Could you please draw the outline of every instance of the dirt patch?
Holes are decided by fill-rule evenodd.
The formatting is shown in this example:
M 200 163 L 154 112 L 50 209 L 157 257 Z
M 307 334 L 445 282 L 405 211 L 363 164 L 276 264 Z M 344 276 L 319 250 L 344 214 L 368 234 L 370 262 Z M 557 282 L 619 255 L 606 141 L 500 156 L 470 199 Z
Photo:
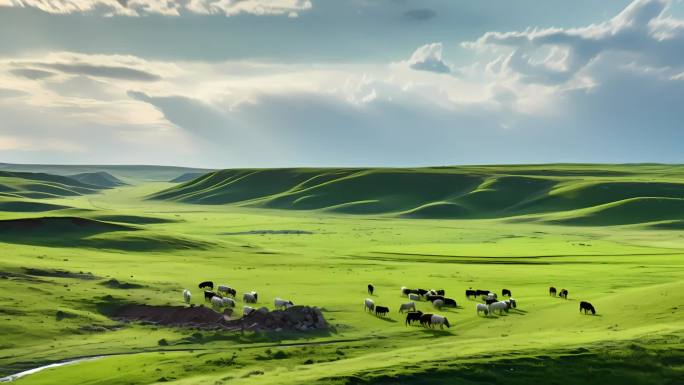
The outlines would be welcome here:
M 100 284 L 109 288 L 120 289 L 135 289 L 142 288 L 145 286 L 143 285 L 137 284 L 118 281 L 117 279 L 112 278 L 112 279 L 105 281 L 101 283 Z
M 25 274 L 33 276 L 48 277 L 66 278 L 70 278 L 86 280 L 91 280 L 98 279 L 98 277 L 89 272 L 83 272 L 81 271 L 77 273 L 59 269 L 50 270 L 46 270 L 34 268 L 23 268 Z
M 319 308 L 306 306 L 294 306 L 285 310 L 268 311 L 264 309 L 260 309 L 240 319 L 229 319 L 224 315 L 204 306 L 185 307 L 179 306 L 155 306 L 134 304 L 124 305 L 113 311 L 111 317 L 116 320 L 127 321 L 140 321 L 165 326 L 202 328 L 207 329 L 221 329 L 229 331 L 293 331 L 328 330 L 329 326 Z
M 218 235 L 308 235 L 313 234 L 313 232 L 301 230 L 252 230 L 254 231 L 234 232 L 226 232 Z

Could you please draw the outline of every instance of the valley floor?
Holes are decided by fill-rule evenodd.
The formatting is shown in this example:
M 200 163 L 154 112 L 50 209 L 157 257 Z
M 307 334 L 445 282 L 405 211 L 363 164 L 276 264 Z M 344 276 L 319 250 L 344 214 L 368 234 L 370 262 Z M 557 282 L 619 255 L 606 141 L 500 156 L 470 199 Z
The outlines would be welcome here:
M 41 371 L 15 380 L 17 384 L 148 384 L 160 382 L 176 384 L 436 384 L 441 383 L 654 384 L 683 383 L 684 371 L 684 232 L 633 226 L 579 227 L 516 222 L 509 220 L 423 220 L 364 215 L 334 215 L 317 211 L 292 211 L 223 206 L 195 205 L 144 200 L 146 195 L 165 186 L 161 183 L 117 188 L 93 195 L 43 200 L 47 203 L 74 208 L 51 213 L 1 212 L 0 219 L 67 216 L 105 221 L 121 227 L 89 229 L 90 224 L 44 226 L 42 232 L 0 236 L 0 377 L 43 365 L 83 357 L 101 357 Z M 182 288 L 191 288 L 194 304 L 205 303 L 196 284 L 205 280 L 231 285 L 240 293 L 257 289 L 261 304 L 273 308 L 273 297 L 289 298 L 296 304 L 318 306 L 335 330 L 325 333 L 233 333 L 180 329 L 114 321 L 105 316 L 108 303 L 140 303 L 156 305 L 182 305 Z M 397 307 L 408 299 L 399 295 L 401 286 L 442 289 L 459 303 L 456 309 L 433 310 L 429 303 L 419 302 L 419 310 L 446 315 L 452 328 L 433 330 L 406 325 Z M 475 315 L 475 301 L 464 298 L 464 291 L 470 287 L 494 290 L 511 289 L 519 308 L 501 316 L 485 317 Z M 374 303 L 390 307 L 389 318 L 378 318 L 362 310 L 368 282 L 375 285 Z M 580 300 L 590 301 L 598 311 L 595 317 L 578 312 Z M 568 300 L 548 296 L 549 285 L 570 290 Z M 113 277 L 122 286 L 102 285 Z

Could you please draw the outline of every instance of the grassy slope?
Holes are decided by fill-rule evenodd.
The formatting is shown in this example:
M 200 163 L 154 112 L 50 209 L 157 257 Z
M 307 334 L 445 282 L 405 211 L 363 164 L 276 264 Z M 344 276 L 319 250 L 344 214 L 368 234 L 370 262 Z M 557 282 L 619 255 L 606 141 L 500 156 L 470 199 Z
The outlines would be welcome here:
M 684 219 L 681 201 L 684 197 L 684 166 L 632 165 L 610 166 L 574 165 L 543 165 L 545 166 L 457 167 L 406 169 L 283 169 L 225 170 L 212 173 L 153 195 L 153 199 L 203 204 L 236 204 L 255 207 L 300 210 L 318 210 L 354 214 L 381 214 L 412 218 L 455 219 L 484 218 L 576 211 L 564 217 L 563 223 L 581 225 L 627 224 L 663 220 Z M 530 220 L 547 220 L 543 217 L 531 217 Z
M 320 211 L 275 210 L 236 206 L 207 206 L 141 199 L 172 185 L 161 183 L 105 190 L 95 195 L 45 199 L 45 203 L 76 207 L 80 216 L 139 228 L 135 231 L 107 231 L 82 238 L 97 243 L 50 243 L 62 234 L 36 236 L 31 245 L 5 239 L 0 269 L 7 278 L 0 280 L 0 336 L 0 371 L 5 374 L 66 358 L 113 353 L 124 354 L 45 371 L 19 380 L 18 384 L 145 384 L 164 379 L 177 384 L 223 383 L 228 384 L 394 383 L 421 384 L 457 378 L 466 383 L 526 383 L 556 375 L 566 383 L 657 383 L 681 378 L 684 321 L 679 304 L 684 303 L 684 241 L 680 232 L 629 227 L 584 228 L 502 220 L 409 220 L 376 216 L 349 216 Z M 239 335 L 116 324 L 101 314 L 102 297 L 152 304 L 179 304 L 184 286 L 194 291 L 193 303 L 202 303 L 196 283 L 205 279 L 227 283 L 243 291 L 257 289 L 266 307 L 276 295 L 298 303 L 322 306 L 329 321 L 336 326 L 336 333 L 310 336 Z M 462 307 L 442 311 L 454 326 L 446 332 L 404 326 L 395 309 L 406 299 L 397 295 L 400 286 L 445 288 Z M 463 299 L 463 290 L 469 286 L 495 289 L 510 288 L 520 303 L 519 311 L 488 319 L 474 315 L 474 302 Z M 391 307 L 390 320 L 382 320 L 360 311 L 368 281 L 377 287 L 376 303 Z M 120 247 L 133 235 L 145 244 L 189 239 L 193 246 L 143 249 Z M 95 280 L 29 275 L 26 268 L 93 273 Z M 264 229 L 307 230 L 313 235 L 218 235 Z M 142 285 L 141 289 L 123 290 L 100 285 L 109 278 Z M 591 300 L 600 314 L 594 317 L 581 315 L 577 310 L 579 300 Z M 549 284 L 571 290 L 568 302 L 546 295 Z M 42 213 L 1 212 L 0 219 L 44 217 Z M 317 185 L 320 181 L 294 175 L 300 186 Z M 321 179 L 336 180 L 341 176 L 327 173 Z M 514 368 L 503 379 L 499 368 Z M 420 310 L 432 310 L 427 303 L 419 303 Z
M 91 185 L 105 188 L 109 188 L 121 186 L 125 184 L 120 180 L 112 175 L 106 172 L 102 171 L 98 172 L 81 173 L 67 176 L 72 179 L 74 179 L 80 182 Z
M 66 176 L 81 173 L 106 172 L 124 180 L 126 182 L 134 183 L 140 181 L 167 181 L 189 172 L 209 172 L 214 170 L 183 167 L 140 165 L 56 165 L 34 164 L 20 164 L 0 163 L 0 171 L 30 172 L 33 173 L 46 173 Z

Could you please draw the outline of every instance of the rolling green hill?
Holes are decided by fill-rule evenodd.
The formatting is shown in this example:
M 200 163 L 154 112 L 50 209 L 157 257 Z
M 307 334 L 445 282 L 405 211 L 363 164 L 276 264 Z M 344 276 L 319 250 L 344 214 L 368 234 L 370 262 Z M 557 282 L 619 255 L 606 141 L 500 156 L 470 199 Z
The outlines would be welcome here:
M 151 181 L 168 181 L 187 173 L 201 173 L 215 171 L 210 169 L 201 169 L 186 167 L 143 165 L 57 165 L 35 164 L 22 164 L 0 163 L 0 171 L 42 173 L 46 173 L 65 176 L 77 174 L 106 172 L 117 178 L 122 179 L 126 182 Z
M 0 171 L 0 197 L 19 198 L 30 198 L 34 199 L 45 198 L 51 198 L 82 195 L 95 193 L 99 191 L 101 187 L 85 183 L 68 177 L 49 174 L 39 173 L 12 172 Z
M 151 199 L 176 201 L 199 204 L 227 204 L 278 209 L 305 210 L 321 210 L 350 214 L 383 214 L 410 218 L 465 219 L 509 217 L 523 215 L 568 213 L 561 218 L 537 216 L 530 219 L 577 225 L 612 225 L 684 219 L 684 167 L 661 165 L 531 165 L 527 166 L 474 166 L 402 169 L 248 169 L 217 171 L 152 195 Z
M 170 180 L 169 182 L 174 183 L 184 183 L 198 178 L 205 174 L 201 172 L 188 172 L 190 173 L 185 173 L 181 175 Z
M 99 172 L 82 173 L 68 176 L 69 178 L 74 179 L 80 182 L 91 185 L 106 188 L 111 188 L 121 186 L 126 184 L 120 180 L 107 172 L 101 171 Z

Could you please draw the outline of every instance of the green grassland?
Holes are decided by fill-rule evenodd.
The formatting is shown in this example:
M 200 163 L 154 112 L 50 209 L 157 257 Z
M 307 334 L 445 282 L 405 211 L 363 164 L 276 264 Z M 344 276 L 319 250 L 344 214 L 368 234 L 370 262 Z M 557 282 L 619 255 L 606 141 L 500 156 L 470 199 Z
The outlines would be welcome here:
M 16 380 L 17 384 L 391 384 L 626 384 L 677 384 L 684 378 L 684 167 L 660 165 L 543 165 L 535 166 L 479 166 L 414 169 L 338 169 L 224 170 L 183 183 L 155 182 L 143 172 L 128 177 L 111 173 L 128 184 L 110 188 L 96 188 L 56 177 L 0 174 L 0 377 L 43 365 L 78 358 L 99 357 L 33 374 Z M 274 296 L 291 299 L 297 304 L 319 306 L 333 329 L 329 332 L 275 333 L 233 333 L 115 322 L 106 315 L 113 306 L 123 303 L 182 305 L 182 288 L 191 288 L 195 305 L 204 302 L 196 283 L 209 279 L 244 291 L 258 290 L 261 304 L 272 308 Z M 440 331 L 405 325 L 398 311 L 401 287 L 444 288 L 460 307 L 435 311 L 448 317 L 452 327 Z M 475 301 L 463 298 L 468 287 L 512 291 L 519 307 L 504 315 L 484 318 L 475 314 Z M 389 319 L 378 318 L 361 310 L 368 282 L 376 286 L 375 303 L 391 307 Z M 592 301 L 598 312 L 595 317 L 578 312 L 580 300 Z M 570 290 L 568 300 L 548 296 L 550 285 Z M 259 233 L 264 230 L 302 230 L 298 233 Z M 419 302 L 418 309 L 433 312 L 430 303 Z M 115 278 L 122 286 L 103 284 Z M 65 176 L 78 173 L 64 168 Z

